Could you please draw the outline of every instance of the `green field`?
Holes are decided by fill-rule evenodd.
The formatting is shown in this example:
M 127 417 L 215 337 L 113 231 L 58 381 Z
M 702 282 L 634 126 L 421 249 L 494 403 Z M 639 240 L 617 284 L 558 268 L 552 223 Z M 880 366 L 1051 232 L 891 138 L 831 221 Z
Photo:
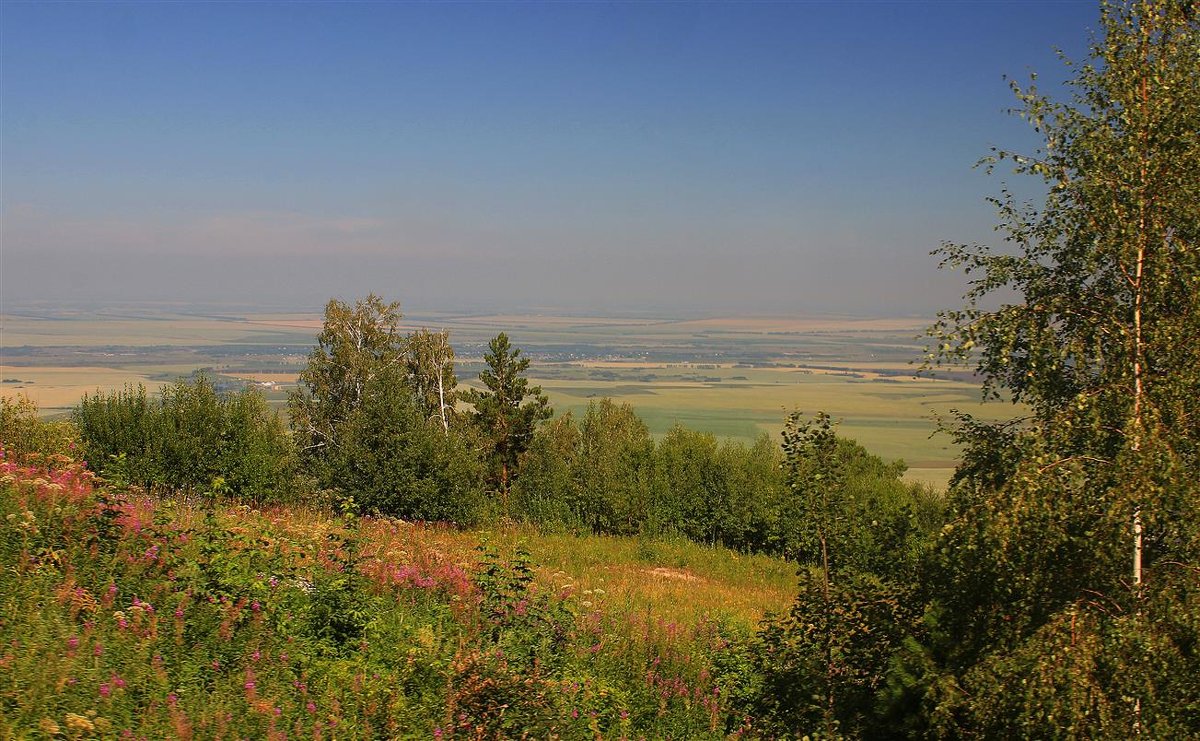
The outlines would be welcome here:
M 957 453 L 946 435 L 935 435 L 935 417 L 961 409 L 986 418 L 1013 415 L 1010 404 L 981 405 L 977 383 L 961 373 L 939 378 L 913 377 L 923 346 L 918 338 L 928 319 L 829 317 L 589 317 L 583 316 L 430 314 L 405 317 L 405 327 L 448 328 L 459 357 L 458 379 L 469 384 L 483 366 L 480 360 L 488 339 L 503 330 L 533 361 L 529 374 L 545 388 L 557 412 L 581 413 L 591 401 L 605 396 L 632 404 L 656 436 L 678 424 L 749 442 L 765 432 L 775 436 L 789 411 L 828 412 L 841 422 L 841 432 L 883 457 L 907 461 L 912 479 L 945 485 Z M 64 414 L 87 392 L 141 382 L 151 388 L 202 367 L 228 377 L 278 382 L 266 396 L 281 408 L 321 325 L 318 314 L 192 314 L 140 307 L 91 312 L 27 311 L 1 316 L 0 394 L 31 396 L 46 414 Z

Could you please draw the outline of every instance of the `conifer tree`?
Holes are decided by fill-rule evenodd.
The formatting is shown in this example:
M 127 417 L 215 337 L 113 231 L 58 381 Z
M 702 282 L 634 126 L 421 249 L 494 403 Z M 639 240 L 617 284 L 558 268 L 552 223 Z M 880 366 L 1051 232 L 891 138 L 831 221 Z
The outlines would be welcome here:
M 461 397 L 475 407 L 470 419 L 486 441 L 491 468 L 492 483 L 502 492 L 507 492 L 517 470 L 520 455 L 530 446 L 537 423 L 552 417 L 553 411 L 540 387 L 531 385 L 523 375 L 530 363 L 529 359 L 521 357 L 520 349 L 511 346 L 507 335 L 502 332 L 489 343 L 489 349 L 484 358 L 487 367 L 479 376 L 486 390 L 468 390 Z

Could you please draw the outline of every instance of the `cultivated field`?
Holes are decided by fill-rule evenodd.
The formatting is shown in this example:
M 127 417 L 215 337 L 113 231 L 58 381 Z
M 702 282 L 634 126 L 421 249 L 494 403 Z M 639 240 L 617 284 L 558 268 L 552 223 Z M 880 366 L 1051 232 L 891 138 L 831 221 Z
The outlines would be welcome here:
M 607 396 L 633 405 L 656 436 L 678 423 L 744 442 L 779 431 L 788 412 L 825 410 L 841 421 L 841 431 L 884 457 L 905 459 L 912 478 L 944 486 L 957 454 L 946 435 L 934 435 L 936 417 L 957 408 L 986 418 L 1013 414 L 1009 404 L 980 405 L 977 383 L 961 372 L 933 378 L 913 376 L 923 347 L 919 338 L 927 318 L 791 317 L 603 317 L 544 315 L 474 315 L 441 313 L 405 317 L 405 329 L 424 327 L 449 330 L 459 357 L 458 377 L 469 385 L 477 376 L 488 339 L 503 330 L 534 361 L 529 372 L 545 389 L 557 411 L 580 414 L 591 400 Z M 3 395 L 29 394 L 47 414 L 65 414 L 84 393 L 142 383 L 151 389 L 200 367 L 226 376 L 277 384 L 266 396 L 281 408 L 321 325 L 320 314 L 192 314 L 142 307 L 86 312 L 47 310 L 15 312 L 0 317 Z

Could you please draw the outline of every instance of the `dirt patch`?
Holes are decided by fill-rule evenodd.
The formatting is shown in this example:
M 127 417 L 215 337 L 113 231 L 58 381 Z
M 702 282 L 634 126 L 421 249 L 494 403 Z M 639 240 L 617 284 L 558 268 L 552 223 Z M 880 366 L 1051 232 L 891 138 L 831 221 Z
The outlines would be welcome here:
M 699 578 L 693 574 L 685 571 L 663 567 L 643 570 L 644 573 L 671 579 L 689 582 L 699 581 Z

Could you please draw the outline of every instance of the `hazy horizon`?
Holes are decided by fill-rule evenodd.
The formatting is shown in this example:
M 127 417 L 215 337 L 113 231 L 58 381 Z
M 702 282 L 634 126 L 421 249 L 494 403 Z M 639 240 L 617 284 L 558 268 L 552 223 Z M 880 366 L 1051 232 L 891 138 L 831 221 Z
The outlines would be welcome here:
M 419 311 L 528 310 L 537 306 L 558 312 L 921 315 L 958 303 L 963 276 L 939 273 L 929 252 L 943 240 L 993 242 L 994 213 L 985 201 L 1006 178 L 988 178 L 971 166 L 992 145 L 1030 150 L 1037 142 L 1025 125 L 1003 112 L 1014 103 L 1002 76 L 1022 81 L 1032 69 L 1051 87 L 1066 74 L 1053 49 L 1080 60 L 1098 11 L 1094 3 L 513 4 L 9 4 L 0 7 L 0 309 L 39 303 L 112 304 L 146 302 L 320 309 L 328 299 L 378 293 Z

